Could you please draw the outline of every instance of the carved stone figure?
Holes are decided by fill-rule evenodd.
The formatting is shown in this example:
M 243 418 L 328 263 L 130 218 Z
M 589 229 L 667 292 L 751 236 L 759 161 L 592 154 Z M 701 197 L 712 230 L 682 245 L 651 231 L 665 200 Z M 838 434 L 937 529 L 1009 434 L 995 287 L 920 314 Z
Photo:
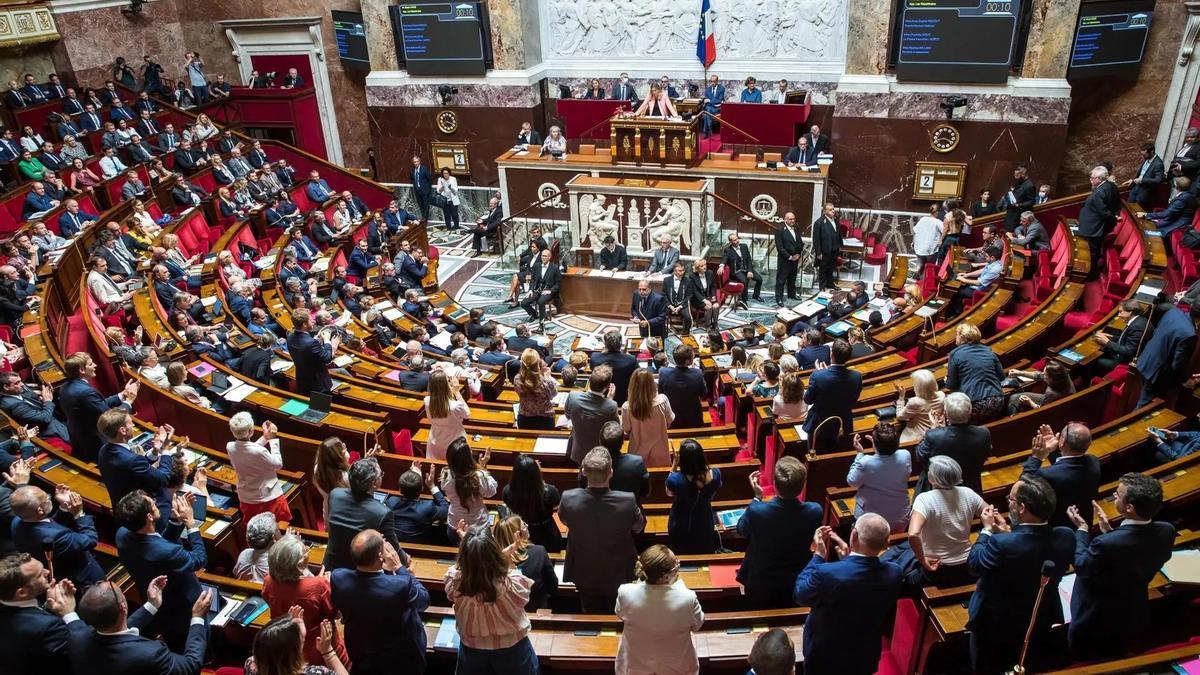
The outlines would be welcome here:
M 607 236 L 617 236 L 620 224 L 613 216 L 617 206 L 616 204 L 606 205 L 606 195 L 585 195 L 580 198 L 580 207 L 587 219 L 587 227 L 580 239 L 580 246 L 584 245 L 582 239 L 586 236 L 588 245 L 595 250 L 599 250 Z
M 653 218 L 646 223 L 646 228 L 650 235 L 651 248 L 665 236 L 670 238 L 673 245 L 682 251 L 691 249 L 690 212 L 688 201 L 680 199 L 661 198 L 659 202 L 659 208 Z

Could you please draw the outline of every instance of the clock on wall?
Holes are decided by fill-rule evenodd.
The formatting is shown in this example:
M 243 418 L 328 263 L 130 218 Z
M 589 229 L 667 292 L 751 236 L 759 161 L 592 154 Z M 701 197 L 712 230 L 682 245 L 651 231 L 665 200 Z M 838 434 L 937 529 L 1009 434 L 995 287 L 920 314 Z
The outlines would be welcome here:
M 439 130 L 444 133 L 449 134 L 453 133 L 457 130 L 458 122 L 456 113 L 450 110 L 442 110 L 437 116 L 436 120 Z
M 931 133 L 931 143 L 932 149 L 938 152 L 944 153 L 952 151 L 958 144 L 961 138 L 960 132 L 953 126 L 947 123 L 943 123 L 935 126 Z

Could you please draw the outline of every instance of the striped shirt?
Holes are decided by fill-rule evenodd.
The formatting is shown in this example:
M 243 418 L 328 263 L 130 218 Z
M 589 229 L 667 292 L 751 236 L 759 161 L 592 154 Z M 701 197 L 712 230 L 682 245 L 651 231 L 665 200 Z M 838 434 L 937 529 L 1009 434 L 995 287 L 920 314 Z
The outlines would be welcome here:
M 519 569 L 514 568 L 509 570 L 500 587 L 495 602 L 486 602 L 476 597 L 463 596 L 459 591 L 461 574 L 457 566 L 451 566 L 445 574 L 444 583 L 447 596 L 454 606 L 457 630 L 463 644 L 474 649 L 492 650 L 509 648 L 524 639 L 530 631 L 530 622 L 524 608 L 529 599 L 533 581 L 523 575 Z

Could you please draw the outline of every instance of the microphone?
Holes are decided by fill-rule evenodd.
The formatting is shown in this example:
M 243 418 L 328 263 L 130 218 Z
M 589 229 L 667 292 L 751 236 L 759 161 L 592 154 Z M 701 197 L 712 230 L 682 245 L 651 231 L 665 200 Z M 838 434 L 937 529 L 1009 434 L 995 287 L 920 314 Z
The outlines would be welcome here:
M 1056 564 L 1051 560 L 1045 560 L 1042 564 L 1039 582 L 1039 588 L 1025 636 L 1019 661 L 1010 672 L 1016 675 L 1021 675 L 1026 672 L 1024 666 L 1033 632 L 1035 626 L 1046 587 L 1056 568 Z

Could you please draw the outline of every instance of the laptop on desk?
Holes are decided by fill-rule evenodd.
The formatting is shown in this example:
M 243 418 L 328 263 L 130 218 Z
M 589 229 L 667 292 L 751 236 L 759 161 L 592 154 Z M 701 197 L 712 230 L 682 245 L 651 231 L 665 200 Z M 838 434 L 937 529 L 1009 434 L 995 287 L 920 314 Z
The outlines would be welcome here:
M 332 399 L 331 394 L 313 391 L 309 397 L 309 407 L 305 412 L 298 416 L 299 419 L 312 423 L 319 423 L 328 415 L 330 408 Z
M 228 377 L 224 371 L 218 370 L 213 370 L 211 377 L 211 383 L 208 388 L 211 392 L 218 394 L 223 394 L 230 389 L 231 385 Z

